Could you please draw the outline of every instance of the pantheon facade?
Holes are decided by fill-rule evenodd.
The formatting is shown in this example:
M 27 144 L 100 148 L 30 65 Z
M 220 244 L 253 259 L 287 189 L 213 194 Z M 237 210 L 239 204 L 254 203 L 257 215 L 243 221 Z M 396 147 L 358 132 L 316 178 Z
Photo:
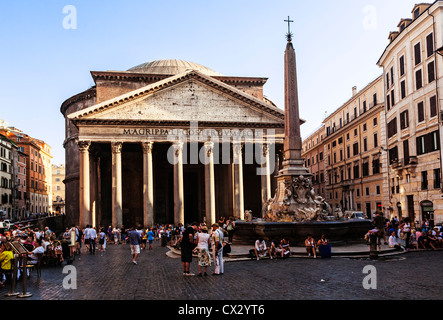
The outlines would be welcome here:
M 64 146 L 66 155 L 66 215 L 68 224 L 104 226 L 151 226 L 158 223 L 185 224 L 194 221 L 212 223 L 223 217 L 245 218 L 245 212 L 260 218 L 263 206 L 274 194 L 284 138 L 284 112 L 262 94 L 267 78 L 225 76 L 196 63 L 178 60 L 157 60 L 137 66 L 126 71 L 90 71 L 96 85 L 64 101 L 61 107 L 66 126 Z

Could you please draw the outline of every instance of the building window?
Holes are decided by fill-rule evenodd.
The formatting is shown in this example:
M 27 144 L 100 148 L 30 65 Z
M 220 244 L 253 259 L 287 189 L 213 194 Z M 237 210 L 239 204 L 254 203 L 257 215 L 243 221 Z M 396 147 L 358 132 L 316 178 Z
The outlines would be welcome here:
M 353 156 L 357 155 L 359 152 L 358 147 L 358 143 L 354 143 L 353 146 Z
M 418 117 L 418 121 L 419 123 L 424 121 L 425 120 L 424 107 L 424 102 L 419 102 L 421 103 L 418 103 L 417 107 Z
M 394 119 L 389 122 L 388 125 L 388 138 L 390 138 L 396 134 L 397 132 L 397 121 L 395 117 Z
M 360 178 L 360 175 L 359 166 L 360 165 L 356 164 L 353 169 L 354 169 L 354 179 L 356 179 Z
M 414 11 L 414 15 L 413 13 L 414 17 L 414 19 L 418 18 L 420 14 L 420 9 L 418 8 Z
M 369 162 L 365 162 L 367 163 L 363 163 L 362 166 L 362 176 L 364 177 L 369 176 Z
M 431 118 L 437 116 L 437 101 L 436 96 L 434 96 L 430 98 L 430 116 Z
M 417 155 L 421 155 L 439 150 L 440 150 L 440 145 L 438 131 L 435 131 L 416 138 L 416 141 Z
M 434 189 L 439 189 L 441 184 L 441 171 L 439 167 L 438 169 L 434 169 Z
M 415 76 L 416 80 L 416 90 L 417 90 L 421 89 L 423 85 L 422 82 L 422 71 L 421 69 L 417 71 L 416 72 L 416 78 Z
M 378 146 L 378 133 L 374 133 L 374 137 L 373 135 L 374 141 L 374 148 L 377 148 Z
M 400 87 L 401 95 L 401 99 L 404 99 L 406 96 L 406 82 L 404 79 L 402 82 L 401 80 Z
M 365 189 L 365 195 L 368 196 L 370 195 L 370 189 L 371 188 L 367 187 Z
M 397 161 L 398 161 L 398 147 L 396 146 L 390 149 L 389 150 L 389 158 L 390 164 L 392 164 Z
M 406 110 L 400 114 L 400 126 L 402 130 L 407 128 L 409 127 L 409 123 L 408 110 Z
M 377 126 L 378 124 L 378 119 L 377 118 L 373 118 L 373 126 Z
M 422 171 L 422 175 L 421 190 L 428 190 L 428 175 L 427 171 Z
M 417 43 L 414 47 L 414 53 L 415 61 L 415 65 L 417 65 L 421 63 L 421 48 L 420 43 Z
M 434 53 L 434 47 L 433 32 L 426 37 L 427 51 L 427 56 L 428 58 L 432 56 Z
M 374 159 L 372 162 L 372 166 L 373 174 L 379 174 L 380 172 L 380 160 L 378 159 Z
M 368 148 L 367 143 L 367 138 L 364 138 L 363 141 L 363 151 L 366 152 L 367 152 Z
M 435 62 L 433 61 L 427 65 L 428 73 L 428 83 L 435 81 Z
M 405 60 L 403 55 L 402 58 L 401 56 L 399 60 L 400 70 L 400 76 L 403 76 L 405 73 Z
M 391 106 L 394 107 L 395 103 L 395 94 L 393 89 L 391 92 Z
M 381 190 L 379 185 L 377 185 L 376 188 L 376 194 L 379 195 L 381 194 Z
M 367 123 L 363 124 L 363 132 L 366 132 L 367 130 L 367 124 L 365 124 Z

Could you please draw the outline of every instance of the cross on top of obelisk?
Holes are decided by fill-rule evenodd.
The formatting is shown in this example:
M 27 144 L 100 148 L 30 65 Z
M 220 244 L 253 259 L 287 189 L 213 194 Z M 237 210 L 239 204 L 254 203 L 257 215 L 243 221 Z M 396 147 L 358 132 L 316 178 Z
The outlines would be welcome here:
M 290 21 L 290 16 L 288 16 L 288 20 L 283 20 L 288 23 L 288 32 L 286 36 L 288 41 L 291 42 L 292 38 L 293 33 L 292 35 L 290 28 L 290 23 L 292 23 L 295 21 L 291 20 Z

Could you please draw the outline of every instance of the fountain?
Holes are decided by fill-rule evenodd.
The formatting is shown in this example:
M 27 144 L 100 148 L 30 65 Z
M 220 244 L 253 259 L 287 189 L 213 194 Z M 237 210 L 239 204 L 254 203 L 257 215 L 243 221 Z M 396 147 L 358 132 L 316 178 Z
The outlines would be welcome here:
M 364 235 L 371 227 L 371 220 L 357 219 L 345 220 L 340 209 L 333 210 L 323 198 L 315 194 L 312 184 L 312 175 L 304 165 L 304 161 L 301 156 L 302 142 L 300 128 L 298 93 L 295 53 L 292 42 L 292 34 L 289 28 L 287 36 L 287 42 L 285 54 L 285 122 L 284 161 L 277 177 L 277 187 L 274 198 L 268 200 L 263 211 L 265 213 L 262 218 L 254 221 L 236 221 L 236 230 L 234 238 L 235 243 L 253 244 L 259 237 L 267 240 L 287 238 L 293 246 L 303 244 L 309 233 L 317 240 L 323 234 L 334 244 L 344 244 L 363 240 Z M 287 23 L 291 22 L 288 17 Z

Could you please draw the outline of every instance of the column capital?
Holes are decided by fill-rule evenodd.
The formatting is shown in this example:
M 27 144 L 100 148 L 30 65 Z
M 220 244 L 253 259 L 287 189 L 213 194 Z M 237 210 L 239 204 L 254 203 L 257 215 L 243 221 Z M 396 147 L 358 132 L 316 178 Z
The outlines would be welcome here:
M 78 140 L 77 143 L 78 147 L 80 152 L 86 152 L 88 151 L 91 144 L 91 142 L 90 141 Z
M 172 147 L 174 148 L 174 154 L 177 158 L 178 157 L 182 154 L 183 148 L 184 143 L 181 141 L 177 141 L 172 143 Z
M 151 142 L 143 142 L 142 145 L 144 154 L 145 153 L 152 153 L 153 145 L 155 143 Z
M 121 153 L 121 151 L 123 143 L 121 142 L 111 142 L 111 147 L 112 153 Z
M 206 141 L 204 144 L 205 152 L 206 152 L 206 156 L 209 157 L 212 155 L 214 146 L 214 142 L 210 141 Z
M 233 150 L 235 155 L 240 155 L 242 152 L 243 147 L 242 143 L 233 143 Z

